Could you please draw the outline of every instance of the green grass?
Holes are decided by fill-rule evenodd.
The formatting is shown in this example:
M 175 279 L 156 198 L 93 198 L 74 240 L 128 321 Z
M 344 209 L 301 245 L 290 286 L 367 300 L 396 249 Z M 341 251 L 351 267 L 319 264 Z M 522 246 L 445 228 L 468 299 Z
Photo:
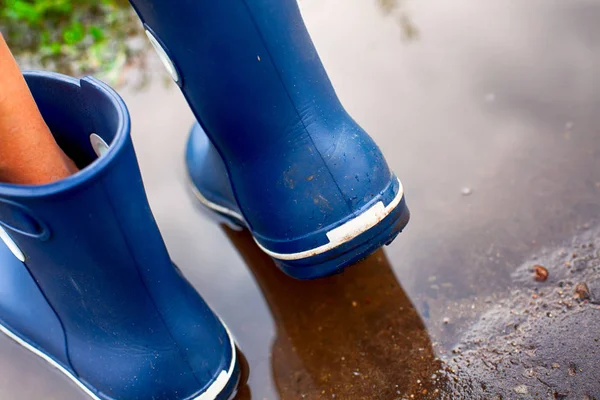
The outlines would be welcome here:
M 116 83 L 128 66 L 143 63 L 143 54 L 147 47 L 147 43 L 141 35 L 141 24 L 127 0 L 0 0 L 0 29 L 13 53 L 22 66 L 26 68 L 41 68 L 60 72 L 75 76 L 87 74 L 95 74 L 112 83 Z

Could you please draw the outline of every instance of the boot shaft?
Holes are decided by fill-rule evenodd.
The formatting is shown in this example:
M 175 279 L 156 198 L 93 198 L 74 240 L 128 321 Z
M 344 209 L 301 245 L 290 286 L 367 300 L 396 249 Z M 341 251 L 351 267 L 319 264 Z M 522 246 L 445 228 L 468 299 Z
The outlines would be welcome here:
M 315 129 L 332 130 L 348 117 L 338 100 L 304 24 L 295 0 L 247 0 L 205 1 L 183 0 L 175 2 L 167 0 L 131 0 L 146 28 L 173 63 L 177 80 L 201 125 L 226 159 L 236 163 L 248 161 L 248 154 L 258 158 L 265 154 L 281 153 L 281 143 L 295 138 L 316 123 Z M 269 151 L 271 144 L 275 145 L 275 151 Z
M 69 320 L 80 318 L 87 319 L 89 309 L 100 297 L 109 315 L 116 306 L 141 305 L 131 289 L 139 279 L 135 266 L 145 264 L 161 272 L 153 266 L 170 265 L 169 257 L 150 211 L 144 191 L 129 133 L 129 118 L 123 102 L 101 83 L 89 78 L 78 81 L 66 77 L 41 73 L 26 74 L 26 80 L 44 118 L 59 145 L 82 171 L 55 183 L 39 186 L 0 185 L 0 222 L 22 252 L 28 269 L 51 299 L 50 302 L 60 309 L 65 303 L 64 316 Z M 96 154 L 90 137 L 93 133 L 100 139 L 93 142 L 98 146 L 107 143 L 106 153 L 99 158 Z M 71 307 L 70 302 L 80 303 L 82 307 Z M 128 294 L 132 297 L 125 299 L 120 296 Z

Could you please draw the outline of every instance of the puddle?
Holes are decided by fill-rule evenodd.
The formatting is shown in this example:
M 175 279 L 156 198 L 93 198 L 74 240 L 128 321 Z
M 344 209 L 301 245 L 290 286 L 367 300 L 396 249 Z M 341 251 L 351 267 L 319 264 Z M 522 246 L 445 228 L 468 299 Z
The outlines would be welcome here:
M 270 351 L 270 370 L 278 395 L 282 398 L 330 399 L 367 398 L 393 399 L 403 393 L 434 393 L 433 385 L 440 379 L 435 375 L 441 366 L 428 333 L 419 315 L 396 278 L 382 249 L 342 274 L 309 282 L 294 280 L 273 269 L 273 261 L 259 249 L 247 231 L 237 232 L 227 229 L 226 233 L 240 253 L 260 287 L 275 322 L 275 328 Z
M 133 136 L 150 203 L 174 261 L 230 327 L 249 363 L 249 377 L 240 399 L 402 399 L 453 398 L 483 398 L 547 398 L 552 384 L 561 386 L 554 398 L 600 398 L 597 372 L 592 369 L 598 313 L 590 303 L 582 305 L 570 298 L 573 286 L 558 287 L 561 248 L 572 253 L 571 240 L 584 237 L 600 224 L 600 94 L 597 85 L 600 66 L 599 3 L 586 0 L 498 0 L 482 1 L 301 0 L 303 15 L 338 93 L 353 117 L 375 138 L 404 185 L 412 218 L 407 228 L 393 244 L 338 276 L 314 282 L 297 282 L 284 277 L 254 245 L 246 233 L 225 232 L 198 214 L 186 191 L 182 155 L 192 115 L 176 87 L 162 85 L 163 69 L 155 67 L 155 83 L 143 92 L 122 91 L 133 118 Z M 0 399 L 85 399 L 68 381 L 3 338 L 0 342 Z M 546 282 L 535 282 L 528 271 L 532 262 L 544 265 L 550 271 Z M 402 19 L 418 34 L 407 39 Z M 597 270 L 587 269 L 585 280 L 598 276 Z M 569 300 L 575 305 L 568 311 L 559 302 Z M 524 310 L 539 307 L 523 320 Z M 592 249 L 576 250 L 586 256 Z M 484 335 L 487 343 L 476 342 Z

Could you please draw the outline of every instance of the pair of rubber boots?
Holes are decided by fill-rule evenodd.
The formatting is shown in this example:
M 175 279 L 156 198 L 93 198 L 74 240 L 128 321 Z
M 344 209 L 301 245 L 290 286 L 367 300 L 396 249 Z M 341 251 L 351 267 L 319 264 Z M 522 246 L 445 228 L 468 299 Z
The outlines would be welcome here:
M 129 115 L 123 102 L 113 90 L 93 78 L 75 79 L 51 73 L 30 72 L 24 75 L 43 116 L 61 147 L 82 171 L 59 182 L 40 186 L 0 185 L 0 235 L 7 246 L 0 246 L 0 330 L 62 371 L 93 399 L 226 400 L 234 395 L 239 377 L 235 344 L 227 329 L 172 263 L 148 205 L 130 137 Z M 186 158 L 192 189 L 202 204 L 228 223 L 249 229 L 258 244 L 288 274 L 301 280 L 330 275 L 392 241 L 409 220 L 401 186 L 370 137 L 347 115 L 337 99 L 311 43 L 295 3 L 286 0 L 223 2 L 180 1 L 177 7 L 168 1 L 133 1 L 153 43 L 200 121 L 191 131 Z M 190 35 L 194 22 L 202 34 Z

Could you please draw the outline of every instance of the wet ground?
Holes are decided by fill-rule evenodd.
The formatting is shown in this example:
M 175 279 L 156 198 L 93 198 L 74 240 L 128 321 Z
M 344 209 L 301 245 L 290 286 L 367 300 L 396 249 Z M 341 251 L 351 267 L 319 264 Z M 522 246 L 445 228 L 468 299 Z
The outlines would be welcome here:
M 194 119 L 175 87 L 162 85 L 163 70 L 156 68 L 152 86 L 144 91 L 123 90 L 133 118 L 133 135 L 151 205 L 174 260 L 231 328 L 249 364 L 248 384 L 240 392 L 241 399 L 409 399 L 413 398 L 498 399 L 600 399 L 600 311 L 596 300 L 600 293 L 600 111 L 600 3 L 594 0 L 455 0 L 451 2 L 440 0 L 301 0 L 306 22 L 339 94 L 349 111 L 375 138 L 404 184 L 413 220 L 393 244 L 338 276 L 311 282 L 298 282 L 283 276 L 255 246 L 247 234 L 222 230 L 199 214 L 186 191 L 182 155 L 188 129 Z M 0 399 L 84 399 L 83 395 L 67 380 L 5 338 L 0 338 Z M 537 263 L 548 270 L 545 282 L 531 270 Z

